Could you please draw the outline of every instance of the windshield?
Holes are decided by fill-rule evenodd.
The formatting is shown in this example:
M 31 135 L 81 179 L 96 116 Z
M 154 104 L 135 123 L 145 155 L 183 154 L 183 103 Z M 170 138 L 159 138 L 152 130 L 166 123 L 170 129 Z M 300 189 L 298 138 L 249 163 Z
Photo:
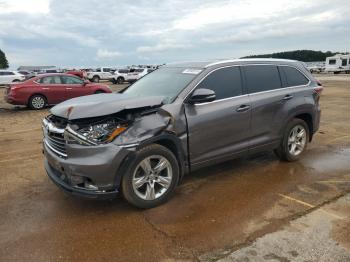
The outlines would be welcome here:
M 123 92 L 132 96 L 165 96 L 163 103 L 171 103 L 176 96 L 202 71 L 198 69 L 174 68 L 160 68 L 142 78 L 136 82 Z

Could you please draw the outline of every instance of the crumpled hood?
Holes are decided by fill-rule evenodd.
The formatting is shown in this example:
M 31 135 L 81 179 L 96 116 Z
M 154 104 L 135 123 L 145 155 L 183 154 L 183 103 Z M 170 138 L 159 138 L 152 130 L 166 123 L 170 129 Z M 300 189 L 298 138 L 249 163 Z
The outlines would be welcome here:
M 124 94 L 113 93 L 111 94 L 98 94 L 79 97 L 67 100 L 51 108 L 50 112 L 54 115 L 72 120 L 77 119 L 95 117 L 101 116 L 108 115 L 119 112 L 126 109 L 133 109 L 145 107 L 161 106 L 163 101 L 164 97 L 160 96 L 140 97 L 131 97 Z

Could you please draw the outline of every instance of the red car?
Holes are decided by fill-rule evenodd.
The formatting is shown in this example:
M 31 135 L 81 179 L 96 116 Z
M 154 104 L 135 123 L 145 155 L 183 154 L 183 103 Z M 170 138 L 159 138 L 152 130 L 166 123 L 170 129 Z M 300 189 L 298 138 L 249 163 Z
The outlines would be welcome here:
M 5 101 L 11 104 L 18 105 L 26 105 L 33 109 L 41 109 L 48 105 L 57 104 L 68 99 L 81 96 L 102 93 L 112 93 L 111 89 L 106 85 L 91 83 L 85 79 L 85 81 L 75 76 L 68 74 L 43 74 L 20 83 L 12 84 L 7 87 L 5 91 Z
M 86 76 L 84 71 L 78 70 L 69 70 L 71 71 L 67 71 L 66 74 L 69 74 L 77 76 L 80 78 L 84 79 Z

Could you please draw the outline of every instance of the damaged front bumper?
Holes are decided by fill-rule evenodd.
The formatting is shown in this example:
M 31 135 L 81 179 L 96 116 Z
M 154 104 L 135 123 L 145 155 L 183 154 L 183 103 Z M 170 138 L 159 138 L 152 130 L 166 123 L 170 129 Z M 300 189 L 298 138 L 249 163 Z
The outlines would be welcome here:
M 78 196 L 95 199 L 109 199 L 117 196 L 123 170 L 122 165 L 132 159 L 133 153 L 133 148 L 124 148 L 111 143 L 104 145 L 93 146 L 73 145 L 67 144 L 67 152 L 68 158 L 64 158 L 58 155 L 46 144 L 44 139 L 43 147 L 43 151 L 45 155 L 45 168 L 48 176 L 55 184 L 65 191 Z

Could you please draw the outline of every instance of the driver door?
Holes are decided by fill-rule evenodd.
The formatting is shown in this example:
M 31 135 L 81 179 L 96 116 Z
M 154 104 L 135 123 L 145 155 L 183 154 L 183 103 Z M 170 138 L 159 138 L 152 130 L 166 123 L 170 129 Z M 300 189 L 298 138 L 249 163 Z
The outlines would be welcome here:
M 92 94 L 91 89 L 87 86 L 85 84 L 83 80 L 77 77 L 73 76 L 61 76 L 62 82 L 64 85 L 66 91 L 66 95 L 67 99 L 68 99 L 81 96 L 88 95 Z
M 197 167 L 205 166 L 213 163 L 232 158 L 233 156 L 247 151 L 249 147 L 251 112 L 251 108 L 249 96 L 243 93 L 241 73 L 239 66 L 233 66 L 215 70 L 208 75 L 196 88 L 204 88 L 213 90 L 216 94 L 216 100 L 209 102 L 197 104 L 186 103 L 185 110 L 188 127 L 190 161 L 192 166 Z

